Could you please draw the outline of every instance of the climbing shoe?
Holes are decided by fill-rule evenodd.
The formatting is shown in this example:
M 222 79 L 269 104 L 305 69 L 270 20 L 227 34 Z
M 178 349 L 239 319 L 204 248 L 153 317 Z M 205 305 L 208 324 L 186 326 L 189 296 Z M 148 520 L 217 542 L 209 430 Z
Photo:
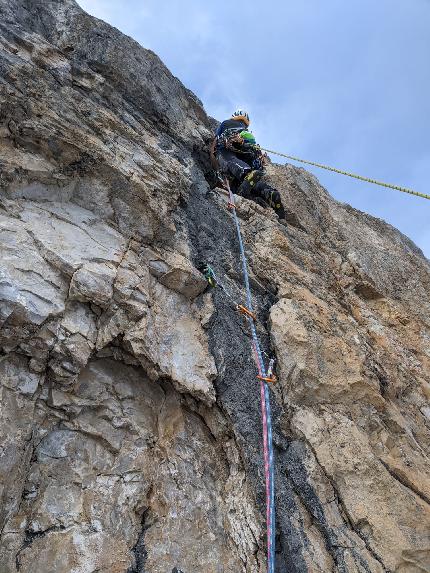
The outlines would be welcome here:
M 267 186 L 264 187 L 264 188 L 260 190 L 260 194 L 270 207 L 276 209 L 277 206 L 281 204 L 281 198 L 279 192 L 275 189 L 271 187 Z
M 253 193 L 254 188 L 263 175 L 263 170 L 251 170 L 245 177 L 241 184 L 238 188 L 237 193 L 238 194 L 246 198 L 250 198 Z
M 258 189 L 260 193 L 267 205 L 271 207 L 275 212 L 278 215 L 279 219 L 285 219 L 286 213 L 285 215 L 285 210 L 282 204 L 281 199 L 280 193 L 275 189 L 265 185 L 263 189 Z
M 274 206 L 274 210 L 277 215 L 281 220 L 285 220 L 286 215 L 285 210 L 281 202 L 279 204 Z

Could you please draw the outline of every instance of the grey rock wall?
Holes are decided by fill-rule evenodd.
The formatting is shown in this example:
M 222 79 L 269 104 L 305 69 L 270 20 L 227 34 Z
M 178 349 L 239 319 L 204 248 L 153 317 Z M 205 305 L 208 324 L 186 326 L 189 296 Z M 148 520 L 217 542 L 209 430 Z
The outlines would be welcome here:
M 233 299 L 243 303 L 244 295 L 236 236 L 223 193 L 212 189 L 207 147 L 213 125 L 196 97 L 168 72 L 157 56 L 108 25 L 85 14 L 73 0 L 0 0 L 0 493 L 0 573 L 256 573 L 265 571 L 264 485 L 259 397 L 247 326 L 222 288 L 209 291 L 197 268 L 210 262 Z M 238 210 L 250 263 L 251 285 L 258 316 L 258 329 L 266 355 L 277 358 L 278 384 L 271 389 L 276 460 L 277 572 L 416 572 L 430 570 L 429 390 L 430 386 L 430 264 L 415 245 L 388 224 L 334 201 L 308 172 L 293 167 L 271 165 L 268 173 L 287 205 L 289 226 L 281 226 L 274 214 L 238 197 Z

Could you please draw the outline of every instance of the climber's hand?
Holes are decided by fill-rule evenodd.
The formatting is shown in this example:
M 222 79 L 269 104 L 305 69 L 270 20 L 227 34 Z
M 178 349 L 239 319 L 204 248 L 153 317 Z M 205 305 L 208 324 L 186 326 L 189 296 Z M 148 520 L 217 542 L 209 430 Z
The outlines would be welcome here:
M 260 152 L 260 160 L 262 164 L 263 165 L 267 165 L 269 163 L 269 159 L 267 154 L 262 152 Z

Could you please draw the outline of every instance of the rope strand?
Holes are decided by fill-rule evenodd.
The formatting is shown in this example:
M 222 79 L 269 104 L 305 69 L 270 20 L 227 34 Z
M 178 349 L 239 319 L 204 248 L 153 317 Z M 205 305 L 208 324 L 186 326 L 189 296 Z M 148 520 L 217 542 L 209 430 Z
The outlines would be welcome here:
M 430 195 L 422 193 L 403 187 L 383 182 L 345 171 L 322 164 L 298 158 L 294 156 L 263 148 L 260 148 L 262 151 L 283 157 L 295 161 L 340 174 L 363 181 L 380 186 L 416 196 L 430 200 Z
M 263 447 L 265 474 L 266 496 L 267 553 L 267 573 L 275 573 L 275 515 L 274 492 L 274 462 L 272 436 L 272 426 L 271 419 L 270 396 L 268 386 L 266 382 L 260 379 L 261 414 L 262 416 L 263 438 Z M 227 179 L 226 184 L 229 193 L 229 197 L 238 238 L 244 279 L 246 291 L 248 309 L 252 312 L 253 310 L 247 262 L 239 221 L 236 211 L 234 197 Z M 254 320 L 251 316 L 247 317 L 249 323 L 253 341 L 253 347 L 255 354 L 257 367 L 260 378 L 266 378 L 266 371 L 257 333 Z

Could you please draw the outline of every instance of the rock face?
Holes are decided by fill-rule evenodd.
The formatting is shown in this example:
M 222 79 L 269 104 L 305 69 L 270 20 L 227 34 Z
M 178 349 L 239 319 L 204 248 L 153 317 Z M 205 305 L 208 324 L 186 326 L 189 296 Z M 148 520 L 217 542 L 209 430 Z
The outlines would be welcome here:
M 0 346 L 0 492 L 0 573 L 263 573 L 265 569 L 264 489 L 259 398 L 247 327 L 222 289 L 207 290 L 198 265 L 210 263 L 233 299 L 244 301 L 236 234 L 223 195 L 210 190 L 210 169 L 206 150 L 213 125 L 195 96 L 170 74 L 156 56 L 108 25 L 85 14 L 73 0 L 0 0 Z M 264 352 L 276 357 L 279 383 L 271 389 L 275 428 L 277 537 L 276 572 L 412 573 L 430 570 L 430 264 L 412 242 L 387 224 L 334 201 L 310 174 L 291 166 L 269 166 L 270 180 L 282 193 L 290 225 L 281 227 L 275 215 L 244 199 L 238 201 Z

